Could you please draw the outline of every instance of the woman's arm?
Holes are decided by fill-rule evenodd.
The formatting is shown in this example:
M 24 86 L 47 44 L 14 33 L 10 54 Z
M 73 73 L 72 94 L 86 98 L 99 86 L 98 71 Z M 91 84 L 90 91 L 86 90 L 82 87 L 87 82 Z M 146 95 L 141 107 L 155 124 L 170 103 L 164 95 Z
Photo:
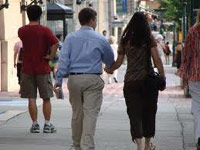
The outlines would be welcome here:
M 17 64 L 16 66 L 17 55 L 18 57 L 18 51 L 15 50 L 14 53 L 14 66 L 16 69 Z
M 165 76 L 163 64 L 160 57 L 158 53 L 158 50 L 156 46 L 154 47 L 152 47 L 151 50 L 151 54 L 153 58 L 154 63 L 159 72 L 160 75 L 165 78 Z
M 110 74 L 112 74 L 114 70 L 118 69 L 121 65 L 122 64 L 124 59 L 124 55 L 119 55 L 119 53 L 116 61 L 112 66 L 111 68 L 105 68 L 105 71 Z

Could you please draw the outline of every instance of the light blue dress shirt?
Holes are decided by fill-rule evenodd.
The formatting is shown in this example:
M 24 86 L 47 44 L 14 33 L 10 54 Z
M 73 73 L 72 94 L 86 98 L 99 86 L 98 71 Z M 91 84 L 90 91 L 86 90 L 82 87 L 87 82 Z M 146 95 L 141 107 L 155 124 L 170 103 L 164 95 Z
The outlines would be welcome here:
M 106 39 L 101 35 L 93 30 L 94 29 L 88 26 L 82 26 L 79 30 L 70 34 L 66 37 L 61 49 L 59 59 L 59 64 L 57 74 L 57 79 L 56 83 L 61 86 L 62 84 L 62 80 L 64 76 L 68 76 L 71 73 L 78 73 L 97 74 L 102 74 L 102 61 L 107 66 L 105 67 L 110 68 L 114 62 L 114 56 L 113 51 L 110 45 Z

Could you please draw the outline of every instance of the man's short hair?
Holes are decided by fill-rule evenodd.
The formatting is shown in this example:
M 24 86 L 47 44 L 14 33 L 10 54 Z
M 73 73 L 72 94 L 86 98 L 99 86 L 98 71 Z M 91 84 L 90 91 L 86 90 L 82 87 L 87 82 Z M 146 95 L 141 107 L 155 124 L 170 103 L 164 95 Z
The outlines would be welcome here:
M 83 25 L 87 25 L 91 19 L 94 20 L 95 20 L 97 15 L 96 11 L 90 8 L 85 8 L 80 11 L 78 16 L 80 24 Z
M 42 12 L 42 10 L 40 6 L 36 5 L 32 5 L 27 8 L 27 14 L 30 22 L 31 21 L 36 21 L 40 19 Z

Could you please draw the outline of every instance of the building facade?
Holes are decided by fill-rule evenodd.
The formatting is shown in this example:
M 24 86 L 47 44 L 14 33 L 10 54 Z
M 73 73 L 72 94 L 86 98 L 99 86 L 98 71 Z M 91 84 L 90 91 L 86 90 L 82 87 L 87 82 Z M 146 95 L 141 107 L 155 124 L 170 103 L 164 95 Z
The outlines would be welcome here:
M 8 0 L 9 2 L 9 7 L 8 9 L 4 8 L 0 10 L 0 66 L 0 92 L 5 91 L 16 91 L 19 89 L 17 75 L 16 77 L 17 72 L 15 67 L 14 69 L 14 45 L 19 39 L 17 33 L 19 28 L 24 25 L 28 23 L 28 20 L 26 16 L 26 11 L 21 10 L 21 4 L 25 4 L 25 5 L 29 4 L 33 1 L 31 0 Z M 76 5 L 76 0 L 57 0 L 55 1 L 69 6 L 74 9 L 73 23 L 75 24 L 70 26 L 71 30 L 69 31 L 73 31 L 76 30 L 80 28 L 80 25 L 78 19 L 78 12 L 83 8 L 87 7 L 91 7 L 96 10 L 98 15 L 97 17 L 98 21 L 96 30 L 101 34 L 103 30 L 107 30 L 109 35 L 109 1 L 111 0 L 84 0 L 81 5 Z M 42 0 L 43 4 L 41 5 L 43 9 L 43 15 L 41 21 L 42 25 L 47 25 L 47 19 L 46 6 L 47 0 Z M 0 0 L 0 6 L 1 8 L 1 4 L 5 3 L 6 0 Z
M 4 8 L 0 10 L 0 61 L 0 91 L 15 91 L 19 89 L 17 75 L 16 68 L 14 68 L 14 50 L 13 52 L 14 44 L 19 40 L 18 35 L 18 29 L 22 26 L 28 23 L 28 20 L 26 16 L 26 12 L 22 10 L 20 4 L 24 4 L 28 4 L 31 3 L 31 0 L 26 0 L 26 3 L 25 2 L 25 0 L 9 0 L 9 6 L 8 8 Z M 46 2 L 45 0 L 42 6 L 43 10 L 43 15 L 41 21 L 42 25 L 46 23 L 46 13 L 45 8 Z M 4 4 L 6 0 L 0 0 L 0 5 Z
M 115 36 L 115 38 L 117 39 L 118 43 L 120 39 L 124 28 L 125 28 L 130 19 L 134 13 L 136 8 L 136 1 L 134 0 L 110 0 L 111 6 L 112 7 L 110 7 L 112 11 L 110 15 L 110 29 L 111 35 Z

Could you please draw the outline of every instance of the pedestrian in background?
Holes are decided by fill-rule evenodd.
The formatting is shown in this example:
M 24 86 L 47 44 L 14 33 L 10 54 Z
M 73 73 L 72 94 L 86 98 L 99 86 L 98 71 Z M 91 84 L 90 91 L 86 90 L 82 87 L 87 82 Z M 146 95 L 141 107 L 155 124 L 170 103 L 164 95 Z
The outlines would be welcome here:
M 108 40 L 107 33 L 106 29 L 105 31 L 104 29 L 102 33 L 105 39 Z
M 118 50 L 118 57 L 115 64 L 109 69 L 105 69 L 108 73 L 112 73 L 116 69 L 120 67 L 126 54 L 127 57 L 127 69 L 125 77 L 124 90 L 124 95 L 127 107 L 127 111 L 130 121 L 132 141 L 137 143 L 137 150 L 143 150 L 142 138 L 145 137 L 145 146 L 144 150 L 150 150 L 150 146 L 151 140 L 155 135 L 155 122 L 156 118 L 157 106 L 158 90 L 156 90 L 149 85 L 147 79 L 148 75 L 153 72 L 153 68 L 151 62 L 151 57 L 152 55 L 155 64 L 161 76 L 165 78 L 164 70 L 161 59 L 159 55 L 156 42 L 151 34 L 150 27 L 148 23 L 147 18 L 142 12 L 136 12 L 133 16 L 124 31 L 121 38 L 120 44 Z
M 164 46 L 165 62 L 166 60 L 165 64 L 168 65 L 169 65 L 169 60 L 170 62 L 169 57 L 171 53 L 170 47 L 169 46 L 169 42 L 166 42 Z
M 17 71 L 18 83 L 20 86 L 21 78 L 21 74 L 22 62 L 23 50 L 22 41 L 20 40 L 16 42 L 14 46 L 14 68 L 17 68 Z M 20 87 L 19 94 L 21 93 L 21 89 Z
M 175 58 L 177 69 L 181 68 L 180 67 L 181 62 L 182 54 L 181 55 L 183 47 L 181 42 L 178 42 L 176 48 Z
M 200 42 L 200 10 L 198 10 L 197 15 L 196 23 L 195 25 L 191 27 L 185 40 L 184 48 L 183 53 L 183 59 L 181 63 L 181 65 L 178 72 L 178 75 L 184 79 L 186 81 L 188 81 L 189 90 L 192 97 L 192 102 L 191 111 L 194 117 L 194 127 L 195 137 L 197 144 L 197 150 L 200 150 L 200 70 L 200 46 L 199 48 Z
M 51 31 L 50 29 L 44 26 L 40 25 L 40 19 L 42 12 L 41 6 L 34 5 L 27 7 L 27 13 L 29 21 L 29 24 L 22 27 L 18 31 L 18 37 L 22 40 L 24 53 L 23 54 L 22 65 L 21 88 L 21 98 L 28 98 L 29 102 L 28 103 L 28 107 L 31 118 L 33 122 L 32 126 L 30 130 L 31 133 L 40 133 L 40 127 L 37 121 L 37 107 L 36 103 L 37 93 L 38 88 L 40 96 L 43 100 L 43 112 L 45 120 L 43 131 L 45 133 L 52 133 L 56 132 L 55 127 L 50 123 L 51 111 L 51 105 L 50 98 L 53 97 L 53 88 L 51 79 L 50 74 L 49 60 L 55 57 L 56 52 L 58 47 L 58 41 L 55 35 Z M 50 48 L 50 53 L 49 51 Z
M 164 52 L 165 46 L 163 43 L 163 36 L 161 34 L 157 34 L 159 35 L 156 35 L 155 39 L 157 44 L 158 53 L 161 59 L 163 64 L 166 63 L 165 54 Z
M 61 50 L 62 46 L 62 38 L 61 40 L 62 35 L 60 34 L 56 34 L 56 36 L 58 40 L 58 49 Z
M 58 40 L 58 49 L 54 58 L 51 60 L 49 62 L 50 67 L 53 74 L 53 78 L 55 79 L 55 75 L 57 71 L 58 66 L 58 62 L 61 48 L 62 48 L 61 34 L 57 34 L 56 36 Z
M 114 36 L 110 36 L 108 40 L 112 49 L 114 53 L 114 58 L 116 62 L 117 56 L 118 54 L 117 53 L 118 45 L 116 44 L 115 37 Z M 118 77 L 117 79 L 118 74 L 118 70 L 116 69 L 113 74 L 114 75 L 108 74 L 107 73 L 108 79 L 108 83 L 112 83 L 112 78 L 116 84 L 117 82 L 118 84 Z
M 97 20 L 97 12 L 90 8 L 85 8 L 80 11 L 78 16 L 81 26 L 80 30 L 69 34 L 64 41 L 62 49 L 60 53 L 59 64 L 57 74 L 56 82 L 54 86 L 54 90 L 55 89 L 62 86 L 62 80 L 64 76 L 68 75 L 68 80 L 69 98 L 72 108 L 72 120 L 71 124 L 72 130 L 72 136 L 73 144 L 71 147 L 72 150 L 95 150 L 94 137 L 95 131 L 97 118 L 101 107 L 102 101 L 102 92 L 104 85 L 104 83 L 100 76 L 102 73 L 102 61 L 106 66 L 107 68 L 111 67 L 114 62 L 114 55 L 111 47 L 107 40 L 101 35 L 96 32 L 95 31 Z

